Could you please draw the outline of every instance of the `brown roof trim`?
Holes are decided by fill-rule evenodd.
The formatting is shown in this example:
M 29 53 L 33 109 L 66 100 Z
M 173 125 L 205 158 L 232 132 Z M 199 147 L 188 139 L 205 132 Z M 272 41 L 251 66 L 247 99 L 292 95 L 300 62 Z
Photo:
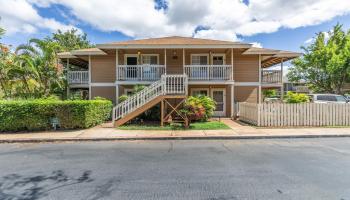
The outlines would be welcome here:
M 108 54 L 98 48 L 89 48 L 87 49 L 83 49 L 75 50 L 68 52 L 62 52 L 57 54 L 58 56 L 58 58 L 77 58 L 77 56 L 81 56 L 96 55 L 106 55 Z
M 269 57 L 264 60 L 262 60 L 262 67 L 265 68 L 275 65 L 282 62 L 288 61 L 292 59 L 296 58 L 303 55 L 302 53 L 293 52 L 289 51 L 277 50 L 272 49 L 260 48 L 253 47 L 249 49 L 242 53 L 244 55 L 260 55 Z
M 98 48 L 106 49 L 111 48 L 249 48 L 253 45 L 239 42 L 226 41 L 207 39 L 196 38 L 188 37 L 172 36 L 170 37 L 153 38 L 134 40 L 124 41 L 101 44 L 97 45 Z
M 274 55 L 280 52 L 280 50 L 269 49 L 263 48 L 252 47 L 252 48 L 247 49 L 246 51 L 241 54 L 246 55 L 260 55 L 258 54 L 263 55 Z
M 70 52 L 74 55 L 107 55 L 107 53 L 106 53 L 100 49 L 98 48 L 87 48 L 89 49 L 84 49 L 74 50 Z
M 60 52 L 62 53 L 57 53 L 58 58 L 77 58 L 77 57 L 73 55 L 69 52 Z

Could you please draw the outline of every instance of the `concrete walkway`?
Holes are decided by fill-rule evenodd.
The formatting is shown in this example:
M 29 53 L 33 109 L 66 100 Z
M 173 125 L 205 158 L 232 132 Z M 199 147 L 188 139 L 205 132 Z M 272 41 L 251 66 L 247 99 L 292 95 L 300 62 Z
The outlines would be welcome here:
M 63 131 L 34 132 L 28 133 L 0 133 L 0 142 L 44 142 L 67 141 L 81 141 L 120 140 L 131 140 L 180 139 L 255 139 L 278 138 L 300 138 L 323 137 L 350 137 L 350 128 L 268 128 L 258 128 L 238 123 L 229 119 L 221 119 L 225 123 L 232 128 L 228 130 L 188 130 L 184 131 L 178 130 L 161 131 L 147 130 L 120 130 L 113 128 L 110 124 L 106 124 L 92 128 L 83 130 Z

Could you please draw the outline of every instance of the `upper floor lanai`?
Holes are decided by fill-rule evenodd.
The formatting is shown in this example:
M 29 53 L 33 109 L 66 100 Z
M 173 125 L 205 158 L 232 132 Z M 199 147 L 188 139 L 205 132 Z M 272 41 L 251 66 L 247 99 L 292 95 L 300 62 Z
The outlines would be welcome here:
M 282 64 L 280 70 L 270 70 L 266 68 L 281 63 L 300 56 L 299 53 L 261 48 L 255 48 L 250 44 L 237 42 L 203 39 L 173 36 L 175 37 L 169 37 L 135 40 L 109 43 L 96 45 L 96 48 L 84 49 L 68 52 L 60 53 L 59 56 L 63 62 L 68 64 L 69 68 L 68 75 L 68 81 L 71 86 L 87 86 L 92 83 L 112 83 L 121 85 L 140 84 L 149 84 L 160 79 L 162 74 L 185 74 L 188 76 L 189 84 L 221 84 L 260 83 L 267 86 L 280 86 L 282 83 L 282 77 L 283 71 Z M 110 70 L 111 66 L 113 66 L 113 70 Z

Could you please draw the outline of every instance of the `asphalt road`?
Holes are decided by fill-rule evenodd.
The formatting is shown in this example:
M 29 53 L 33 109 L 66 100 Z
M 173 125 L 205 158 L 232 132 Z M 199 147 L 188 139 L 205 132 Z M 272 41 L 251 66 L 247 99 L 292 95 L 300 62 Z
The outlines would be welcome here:
M 332 139 L 321 139 L 260 140 L 184 141 L 154 141 L 108 142 L 61 143 L 31 144 L 0 144 L 0 200 L 25 199 L 67 199 L 71 200 L 80 199 L 86 200 L 105 199 L 207 199 L 213 200 L 246 199 L 327 199 L 345 200 L 350 199 L 350 138 L 344 138 Z

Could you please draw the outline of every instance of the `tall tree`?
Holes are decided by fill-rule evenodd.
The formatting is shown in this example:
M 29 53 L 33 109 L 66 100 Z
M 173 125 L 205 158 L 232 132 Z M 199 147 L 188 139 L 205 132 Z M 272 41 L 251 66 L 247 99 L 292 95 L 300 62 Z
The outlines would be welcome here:
M 37 82 L 40 87 L 39 91 L 36 92 L 39 93 L 43 96 L 47 96 L 51 94 L 53 90 L 62 89 L 62 77 L 57 68 L 56 63 L 57 52 L 58 52 L 60 48 L 59 44 L 48 39 L 41 40 L 39 39 L 31 39 L 28 44 L 20 45 L 17 47 L 16 52 L 18 59 L 17 58 L 18 63 L 17 67 L 22 70 L 17 71 L 19 75 L 21 71 L 25 71 L 33 76 L 30 77 Z
M 0 43 L 0 92 L 0 96 L 5 96 L 5 97 L 9 96 L 11 88 L 10 83 L 10 79 L 8 76 L 8 72 L 10 68 L 9 66 L 12 65 L 12 58 L 11 53 L 6 45 Z M 0 40 L 5 33 L 5 29 L 4 29 L 0 27 Z
M 0 39 L 2 39 L 2 37 L 5 33 L 5 29 L 4 29 L 0 27 Z
M 87 38 L 87 33 L 79 34 L 77 29 L 72 29 L 65 32 L 63 32 L 60 30 L 56 31 L 58 32 L 52 34 L 52 36 L 51 40 L 58 43 L 61 48 L 60 50 L 63 51 L 69 51 L 79 49 L 88 48 L 93 47 L 93 46 Z
M 293 61 L 294 67 L 291 68 L 288 74 L 288 78 L 292 81 L 298 81 L 302 80 L 306 82 L 311 89 L 317 92 L 324 92 L 340 94 L 345 83 L 350 76 L 350 30 L 346 32 L 342 29 L 342 25 L 338 24 L 332 28 L 333 29 L 326 34 L 322 32 L 316 34 L 314 41 L 308 47 L 301 47 L 304 51 L 304 56 Z

